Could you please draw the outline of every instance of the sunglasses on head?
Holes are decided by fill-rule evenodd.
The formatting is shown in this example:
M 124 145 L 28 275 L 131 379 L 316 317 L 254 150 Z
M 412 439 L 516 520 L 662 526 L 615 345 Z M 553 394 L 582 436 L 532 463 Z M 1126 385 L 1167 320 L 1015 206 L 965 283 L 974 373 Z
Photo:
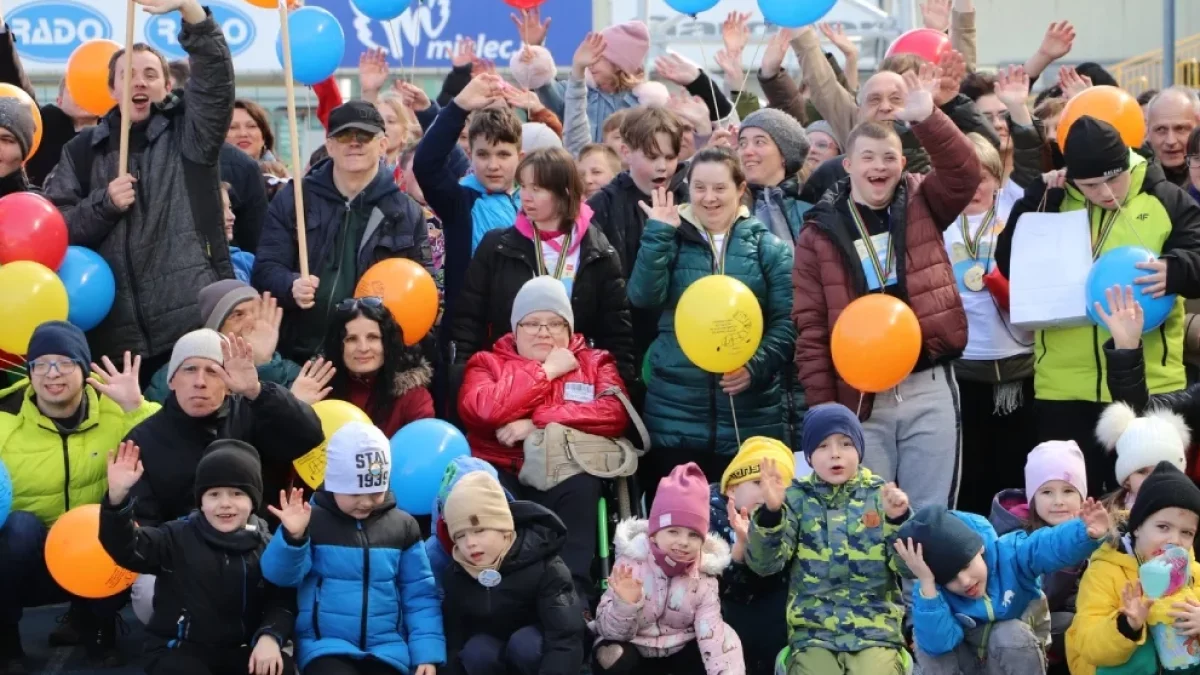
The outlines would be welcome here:
M 355 313 L 362 307 L 368 307 L 378 309 L 383 308 L 383 301 L 381 297 L 371 296 L 360 298 L 347 298 L 336 305 L 335 310 L 338 314 L 347 316 Z

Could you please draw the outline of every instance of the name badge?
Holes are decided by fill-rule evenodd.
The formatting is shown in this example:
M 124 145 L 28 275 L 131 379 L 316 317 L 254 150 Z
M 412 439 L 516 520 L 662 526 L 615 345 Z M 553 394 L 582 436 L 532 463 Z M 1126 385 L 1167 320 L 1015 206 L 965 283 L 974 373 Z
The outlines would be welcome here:
M 586 383 L 574 382 L 566 382 L 564 388 L 564 400 L 579 403 L 588 403 L 593 402 L 595 398 L 594 391 L 594 386 Z

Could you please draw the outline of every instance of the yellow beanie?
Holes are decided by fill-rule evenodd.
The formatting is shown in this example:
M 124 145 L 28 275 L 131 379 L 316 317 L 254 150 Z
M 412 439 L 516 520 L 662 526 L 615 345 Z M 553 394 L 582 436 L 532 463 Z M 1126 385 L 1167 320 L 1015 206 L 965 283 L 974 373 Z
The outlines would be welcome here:
M 795 460 L 793 452 L 782 442 L 768 437 L 756 436 L 745 440 L 721 478 L 721 492 L 725 493 L 730 489 L 741 483 L 758 479 L 761 471 L 760 466 L 761 461 L 767 458 L 774 459 L 786 484 L 793 480 L 795 471 Z

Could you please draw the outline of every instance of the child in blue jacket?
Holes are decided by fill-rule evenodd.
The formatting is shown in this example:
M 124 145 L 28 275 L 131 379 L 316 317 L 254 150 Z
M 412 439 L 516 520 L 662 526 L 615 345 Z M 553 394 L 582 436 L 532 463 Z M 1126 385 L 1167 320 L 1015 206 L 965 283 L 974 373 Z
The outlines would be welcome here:
M 397 508 L 388 484 L 391 471 L 389 442 L 379 429 L 368 423 L 352 422 L 339 429 L 328 441 L 325 483 L 308 504 L 297 489 L 281 496 L 280 508 L 269 507 L 283 525 L 262 556 L 263 576 L 280 587 L 298 587 L 298 614 L 296 623 L 297 661 L 304 675 L 372 674 L 435 675 L 437 664 L 444 663 L 446 653 L 440 601 L 417 523 L 411 515 Z
M 919 510 L 900 530 L 894 547 L 917 582 L 913 590 L 913 626 L 917 660 L 924 675 L 964 675 L 1000 673 L 1045 674 L 1046 662 L 1042 643 L 1022 617 L 1031 603 L 1042 598 L 1041 575 L 1082 563 L 1095 551 L 1111 527 L 1108 511 L 1099 503 L 1088 499 L 1077 517 L 1053 527 L 1043 527 L 1031 533 L 1017 531 L 998 538 L 992 526 L 981 516 L 934 505 Z

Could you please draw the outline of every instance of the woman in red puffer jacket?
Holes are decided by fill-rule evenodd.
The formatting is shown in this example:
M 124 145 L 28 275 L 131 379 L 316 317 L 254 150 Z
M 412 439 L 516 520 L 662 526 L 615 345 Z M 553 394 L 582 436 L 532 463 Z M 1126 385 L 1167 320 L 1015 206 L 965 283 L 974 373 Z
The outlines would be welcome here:
M 597 525 L 596 510 L 601 491 L 601 480 L 585 473 L 571 477 L 545 492 L 521 484 L 517 478 L 523 463 L 523 444 L 527 436 L 553 422 L 587 433 L 614 438 L 624 434 L 629 417 L 618 397 L 600 395 L 612 386 L 626 391 L 611 353 L 589 347 L 582 334 L 574 333 L 574 315 L 563 284 L 551 276 L 538 276 L 524 284 L 512 303 L 511 332 L 496 342 L 490 351 L 477 352 L 468 361 L 459 397 L 459 410 L 473 455 L 489 462 L 498 470 L 500 483 L 516 498 L 536 502 L 556 513 L 568 529 L 561 555 L 573 574 L 578 592 L 591 594 L 590 568 L 596 551 Z

